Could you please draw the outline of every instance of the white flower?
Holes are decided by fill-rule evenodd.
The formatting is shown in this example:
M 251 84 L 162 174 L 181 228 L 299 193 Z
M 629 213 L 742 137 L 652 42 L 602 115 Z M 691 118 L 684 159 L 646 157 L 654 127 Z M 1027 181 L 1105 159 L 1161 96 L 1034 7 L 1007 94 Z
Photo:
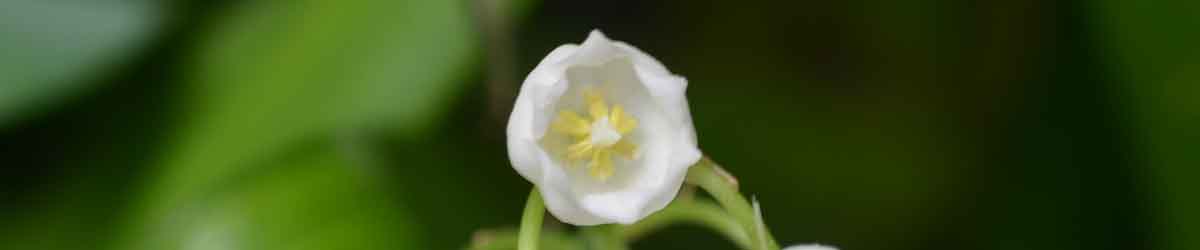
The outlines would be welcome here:
M 610 40 L 598 31 L 593 31 L 581 45 L 568 44 L 557 47 L 535 67 L 523 83 L 507 126 L 507 144 L 510 161 L 519 174 L 537 186 L 543 196 L 548 211 L 561 221 L 576 225 L 590 225 L 612 223 L 631 224 L 664 207 L 676 196 L 689 166 L 701 159 L 685 94 L 687 80 L 672 74 L 657 60 L 634 47 L 622 42 Z
M 838 250 L 838 249 L 834 247 L 816 244 L 807 244 L 805 245 L 795 245 L 787 247 L 781 250 Z

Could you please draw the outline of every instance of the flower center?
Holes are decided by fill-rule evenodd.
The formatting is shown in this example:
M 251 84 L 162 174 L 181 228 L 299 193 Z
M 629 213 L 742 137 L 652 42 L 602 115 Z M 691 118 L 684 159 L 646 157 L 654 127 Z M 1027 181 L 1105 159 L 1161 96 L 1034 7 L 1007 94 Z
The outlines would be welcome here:
M 604 100 L 603 96 L 590 90 L 584 93 L 587 102 L 589 117 L 582 117 L 573 111 L 561 110 L 551 125 L 551 131 L 569 136 L 575 142 L 566 147 L 568 166 L 574 166 L 576 162 L 587 162 L 588 174 L 600 181 L 605 181 L 614 174 L 613 153 L 618 154 L 627 159 L 634 159 L 636 155 L 636 145 L 630 141 L 629 133 L 637 127 L 637 120 L 630 115 L 619 105 L 609 106 Z
M 590 140 L 593 145 L 600 147 L 608 147 L 618 142 L 622 138 L 621 134 L 612 127 L 609 122 L 609 119 L 601 119 L 593 122 L 591 126 Z

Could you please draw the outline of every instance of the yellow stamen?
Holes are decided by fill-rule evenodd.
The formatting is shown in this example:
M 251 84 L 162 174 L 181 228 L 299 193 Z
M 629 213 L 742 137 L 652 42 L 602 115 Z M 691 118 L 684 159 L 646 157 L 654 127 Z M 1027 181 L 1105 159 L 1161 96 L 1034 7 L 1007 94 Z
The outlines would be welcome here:
M 589 155 L 593 153 L 593 145 L 587 140 L 583 140 L 575 144 L 568 146 L 567 151 L 568 149 L 567 160 L 578 160 L 583 159 Z
M 625 158 L 630 160 L 634 159 L 637 147 L 636 145 L 632 143 L 627 140 L 621 140 L 612 146 L 611 150 L 619 154 Z
M 601 94 L 593 90 L 584 90 L 584 97 L 587 104 L 588 118 L 582 117 L 577 113 L 566 110 L 560 111 L 550 127 L 553 132 L 570 136 L 574 142 L 566 147 L 566 160 L 572 162 L 586 160 L 589 175 L 602 182 L 614 175 L 615 171 L 612 158 L 615 153 L 625 158 L 631 160 L 636 158 L 637 145 L 631 142 L 629 135 L 637 127 L 637 120 L 629 114 L 619 105 L 614 105 L 610 108 Z M 606 138 L 612 138 L 613 131 L 620 136 L 616 143 L 608 144 L 592 144 L 593 129 L 601 129 Z M 568 163 L 567 167 L 576 165 Z M 608 123 L 596 123 L 602 121 Z M 604 124 L 594 126 L 592 124 Z
M 564 110 L 559 112 L 559 114 L 552 124 L 552 128 L 556 132 L 578 137 L 586 137 L 590 132 L 590 125 L 587 120 L 584 119 L 574 112 Z
M 610 150 L 596 150 L 594 153 L 589 166 L 589 173 L 594 177 L 601 181 L 605 181 L 614 174 L 614 169 Z
M 589 101 L 589 112 L 593 121 L 604 119 L 607 119 L 609 112 L 606 102 L 601 99 L 597 99 L 594 101 Z
M 619 133 L 623 134 L 621 135 L 627 134 L 636 127 L 637 121 L 625 112 L 621 105 L 614 105 L 610 117 L 610 121 Z

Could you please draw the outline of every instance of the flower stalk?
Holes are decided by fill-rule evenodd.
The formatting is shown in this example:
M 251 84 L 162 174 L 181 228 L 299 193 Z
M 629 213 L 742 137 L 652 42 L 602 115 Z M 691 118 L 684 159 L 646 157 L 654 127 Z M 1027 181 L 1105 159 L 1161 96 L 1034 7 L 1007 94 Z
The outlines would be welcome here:
M 539 241 L 539 236 L 541 229 L 544 213 L 544 203 L 538 190 L 535 187 L 530 193 L 525 206 L 519 228 L 517 245 L 519 250 L 537 250 Z
M 582 229 L 583 237 L 588 241 L 589 249 L 600 250 L 628 250 L 627 242 L 621 237 L 622 225 L 614 224 L 608 224 L 604 225 L 590 226 Z
M 779 246 L 755 215 L 756 211 L 750 202 L 741 195 L 738 189 L 736 180 L 708 157 L 704 157 L 695 165 L 689 169 L 685 182 L 698 186 L 707 192 L 739 223 L 749 239 L 753 241 L 751 249 L 768 250 L 778 250 Z
M 623 231 L 623 237 L 628 241 L 635 241 L 653 232 L 673 224 L 682 223 L 695 225 L 707 228 L 716 232 L 733 242 L 741 249 L 754 249 L 754 245 L 739 222 L 733 218 L 721 207 L 708 200 L 685 200 L 677 199 L 676 201 L 659 212 L 644 219 L 635 224 L 627 226 Z

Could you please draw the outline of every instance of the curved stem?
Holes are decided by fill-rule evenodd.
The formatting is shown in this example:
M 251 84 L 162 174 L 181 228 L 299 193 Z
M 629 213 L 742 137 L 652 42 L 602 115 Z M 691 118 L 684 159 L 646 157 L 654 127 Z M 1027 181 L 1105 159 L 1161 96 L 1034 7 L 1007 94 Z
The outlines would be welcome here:
M 660 211 L 634 224 L 627 226 L 622 233 L 624 238 L 629 241 L 634 241 L 652 232 L 676 223 L 687 223 L 705 227 L 715 231 L 732 241 L 741 249 L 753 249 L 754 245 L 739 222 L 731 217 L 725 210 L 710 201 L 704 200 L 682 200 L 678 199 L 672 204 Z
M 690 168 L 686 178 L 686 182 L 699 186 L 707 192 L 739 222 L 749 238 L 753 241 L 753 249 L 762 250 L 775 250 L 779 249 L 778 245 L 757 219 L 754 208 L 737 189 L 736 180 L 707 157 L 701 159 L 698 163 Z
M 539 192 L 535 187 L 530 193 L 525 206 L 520 225 L 518 234 L 517 247 L 518 250 L 536 250 L 538 246 L 539 236 L 541 230 L 544 213 L 544 204 Z

